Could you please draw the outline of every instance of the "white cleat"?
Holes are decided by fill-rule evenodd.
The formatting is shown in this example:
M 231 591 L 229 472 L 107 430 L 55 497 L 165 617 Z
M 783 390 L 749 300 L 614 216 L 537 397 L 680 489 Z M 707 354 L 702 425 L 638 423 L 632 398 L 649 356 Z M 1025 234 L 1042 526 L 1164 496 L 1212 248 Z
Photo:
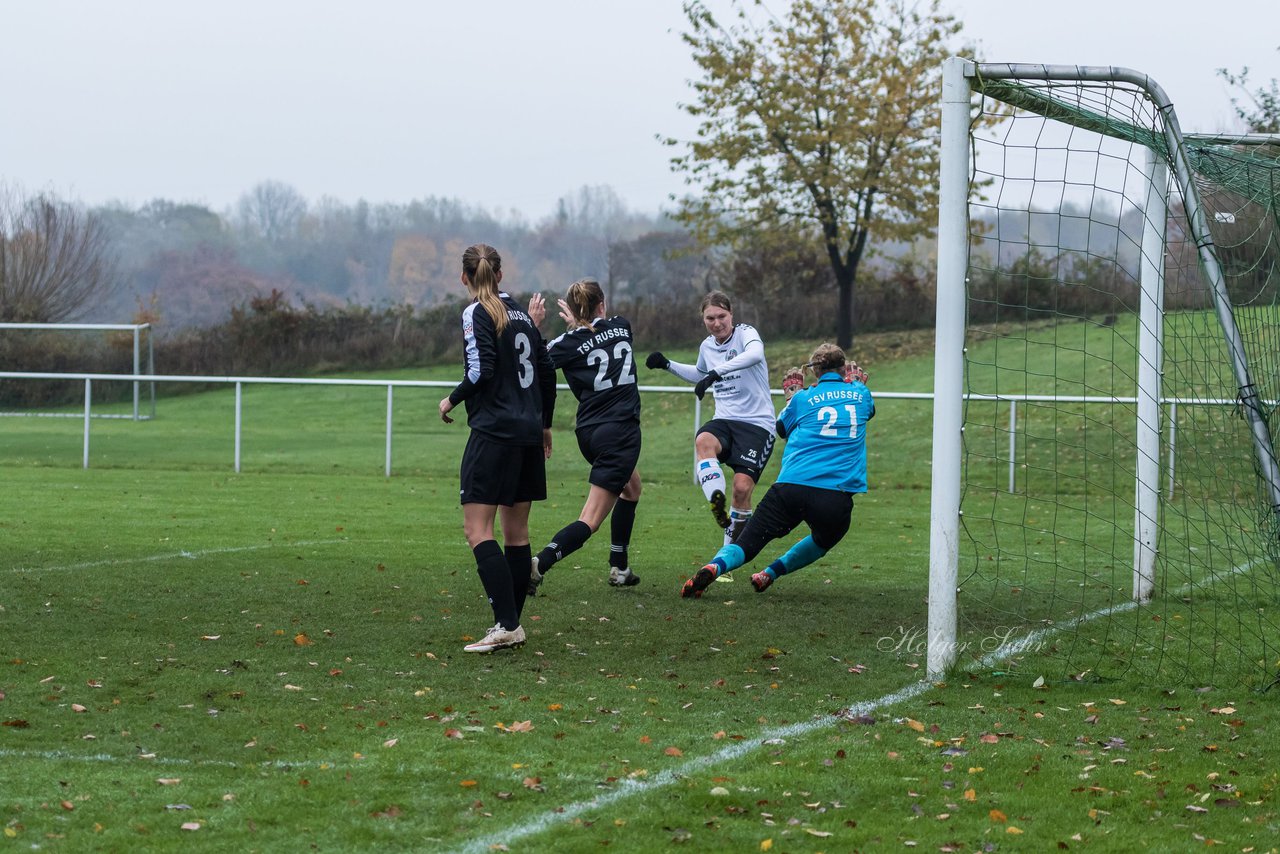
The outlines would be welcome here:
M 502 649 L 522 647 L 526 642 L 526 636 L 522 627 L 518 626 L 512 630 L 506 630 L 499 623 L 488 630 L 485 636 L 481 639 L 464 646 L 464 652 L 475 653 L 490 653 Z

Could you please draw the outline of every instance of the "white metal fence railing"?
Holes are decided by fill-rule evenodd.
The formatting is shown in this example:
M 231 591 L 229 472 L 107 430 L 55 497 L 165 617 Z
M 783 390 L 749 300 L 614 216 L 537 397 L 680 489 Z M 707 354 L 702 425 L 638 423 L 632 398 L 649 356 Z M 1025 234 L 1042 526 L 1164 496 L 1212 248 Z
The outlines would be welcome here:
M 394 390 L 398 387 L 452 389 L 457 382 L 444 380 L 387 380 L 365 379 L 198 376 L 192 375 L 116 374 L 0 371 L 0 379 L 58 380 L 83 381 L 84 387 L 82 466 L 89 469 L 92 408 L 92 384 L 96 381 L 125 381 L 141 383 L 192 383 L 233 385 L 235 390 L 234 439 L 234 471 L 241 472 L 242 422 L 242 391 L 244 385 L 300 385 L 384 387 L 386 392 L 385 451 L 385 475 L 389 477 L 392 471 L 393 417 Z M 965 394 L 964 399 L 974 401 L 1003 401 L 1009 403 L 1008 492 L 1014 492 L 1017 463 L 1017 406 L 1019 402 L 1045 402 L 1095 404 L 1137 404 L 1137 397 Z M 1168 494 L 1172 498 L 1175 479 L 1175 447 L 1177 407 L 1181 405 L 1237 405 L 1236 399 L 1208 398 L 1163 398 L 1160 404 L 1168 406 Z M 934 400 L 931 392 L 895 392 L 873 391 L 876 400 Z M 669 386 L 639 385 L 639 391 L 649 393 L 693 393 L 692 386 Z M 701 400 L 695 398 L 693 428 L 695 432 L 702 423 Z M 774 390 L 774 396 L 782 396 L 782 391 Z M 567 385 L 559 384 L 558 389 L 567 390 Z

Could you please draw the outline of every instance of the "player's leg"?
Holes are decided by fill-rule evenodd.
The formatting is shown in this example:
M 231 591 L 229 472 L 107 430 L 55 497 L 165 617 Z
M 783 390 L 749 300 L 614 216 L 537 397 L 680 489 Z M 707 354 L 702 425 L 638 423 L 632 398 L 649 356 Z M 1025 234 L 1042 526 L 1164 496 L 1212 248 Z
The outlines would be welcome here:
M 527 501 L 517 503 L 509 507 L 499 507 L 499 515 L 504 543 L 504 556 L 508 565 L 516 608 L 517 617 L 522 615 L 530 579 L 532 559 L 528 523 L 532 503 Z
M 730 467 L 734 473 L 732 489 L 733 495 L 732 506 L 729 516 L 730 524 L 726 532 L 726 544 L 735 541 L 752 515 L 752 498 L 754 490 L 771 456 L 775 438 L 771 432 L 750 424 L 734 422 L 731 426 L 731 445 L 727 455 Z
M 634 469 L 614 507 L 611 516 L 610 575 L 610 584 L 614 586 L 633 586 L 639 583 L 639 576 L 631 570 L 629 559 L 629 547 L 634 524 L 636 511 L 641 492 L 641 482 L 638 469 Z
M 852 494 L 810 487 L 796 487 L 797 500 L 804 502 L 804 518 L 812 533 L 798 542 L 762 571 L 752 576 L 752 584 L 758 592 L 762 592 L 781 576 L 794 572 L 817 561 L 839 542 L 847 532 L 850 525 L 852 505 Z
M 496 621 L 482 639 L 463 647 L 466 652 L 487 652 L 522 644 L 524 636 L 519 623 L 519 613 L 512 584 L 512 574 L 495 534 L 495 521 L 500 503 L 511 501 L 518 484 L 511 471 L 518 471 L 517 449 L 491 441 L 472 431 L 463 454 L 460 474 L 464 532 L 475 558 L 477 571 Z
M 465 646 L 464 652 L 491 652 L 498 649 L 523 645 L 525 638 L 520 623 L 512 575 L 507 559 L 494 534 L 494 523 L 498 509 L 496 505 L 471 503 L 463 505 L 464 531 L 476 562 L 476 569 L 494 615 L 495 623 L 481 639 Z
M 578 519 L 561 529 L 535 557 L 527 590 L 532 594 L 555 564 L 582 547 L 613 510 L 620 494 L 626 487 L 638 461 L 640 446 L 639 424 L 632 422 L 616 422 L 578 431 L 577 435 L 580 451 L 592 466 L 588 496 Z
M 695 437 L 696 462 L 695 467 L 695 478 L 699 484 L 710 507 L 713 517 L 720 528 L 725 529 L 729 526 L 727 486 L 720 464 L 720 459 L 724 449 L 724 442 L 720 434 L 722 425 L 715 419 L 704 424 Z
M 531 584 L 531 592 L 540 584 L 542 579 L 556 563 L 580 549 L 600 526 L 605 518 L 613 508 L 618 496 L 597 485 L 592 484 L 589 488 L 588 496 L 578 519 L 563 528 L 554 535 L 552 539 L 536 556 L 539 579 Z
M 697 598 L 716 579 L 751 561 L 769 542 L 789 534 L 802 520 L 799 510 L 787 500 L 787 484 L 775 484 L 766 493 L 756 511 L 741 532 L 736 542 L 722 546 L 715 556 L 686 582 L 680 594 L 686 598 Z
M 725 540 L 726 544 L 731 543 L 738 537 L 752 515 L 752 496 L 757 482 L 754 476 L 748 472 L 735 471 L 733 479 L 733 497 L 729 517 L 730 524 L 726 530 Z

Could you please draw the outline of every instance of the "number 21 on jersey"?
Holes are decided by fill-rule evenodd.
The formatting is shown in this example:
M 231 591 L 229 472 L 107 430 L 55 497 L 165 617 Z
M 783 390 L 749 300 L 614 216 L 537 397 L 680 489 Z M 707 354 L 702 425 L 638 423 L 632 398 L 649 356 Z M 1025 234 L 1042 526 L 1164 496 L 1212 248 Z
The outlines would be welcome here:
M 820 435 L 826 437 L 837 437 L 838 433 L 839 412 L 834 406 L 822 406 L 817 413 L 817 418 L 822 424 Z M 857 438 L 858 430 L 857 411 L 854 405 L 849 404 L 843 407 L 849 415 L 848 438 Z

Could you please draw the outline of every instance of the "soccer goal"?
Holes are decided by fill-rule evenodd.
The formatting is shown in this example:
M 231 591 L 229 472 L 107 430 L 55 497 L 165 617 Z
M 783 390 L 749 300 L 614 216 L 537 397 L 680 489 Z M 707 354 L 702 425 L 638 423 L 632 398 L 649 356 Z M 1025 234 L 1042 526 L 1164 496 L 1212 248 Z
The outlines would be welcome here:
M 41 372 L 88 371 L 98 373 L 132 374 L 138 377 L 155 374 L 153 335 L 151 324 L 51 323 L 4 322 L 0 326 L 0 351 L 0 360 L 6 370 Z M 48 411 L 41 405 L 57 401 L 57 393 L 47 394 L 34 380 L 24 380 L 21 385 L 8 385 L 0 380 L 0 416 L 56 416 L 79 417 L 79 413 Z M 135 380 L 123 392 L 124 399 L 132 398 L 132 413 L 95 413 L 92 417 L 146 420 L 156 415 L 156 384 Z M 101 383 L 97 387 L 106 399 L 121 396 L 112 393 L 109 383 Z M 149 413 L 144 405 L 144 397 L 149 398 Z M 42 386 L 51 386 L 55 381 L 44 380 Z
M 929 594 L 929 673 L 937 679 L 956 668 L 1036 666 L 1045 678 L 1104 679 L 1136 674 L 1164 683 L 1230 681 L 1267 688 L 1280 670 L 1278 554 L 1280 479 L 1269 423 L 1280 396 L 1280 138 L 1183 135 L 1171 103 L 1156 81 L 1128 69 L 974 63 L 952 58 L 944 69 Z

